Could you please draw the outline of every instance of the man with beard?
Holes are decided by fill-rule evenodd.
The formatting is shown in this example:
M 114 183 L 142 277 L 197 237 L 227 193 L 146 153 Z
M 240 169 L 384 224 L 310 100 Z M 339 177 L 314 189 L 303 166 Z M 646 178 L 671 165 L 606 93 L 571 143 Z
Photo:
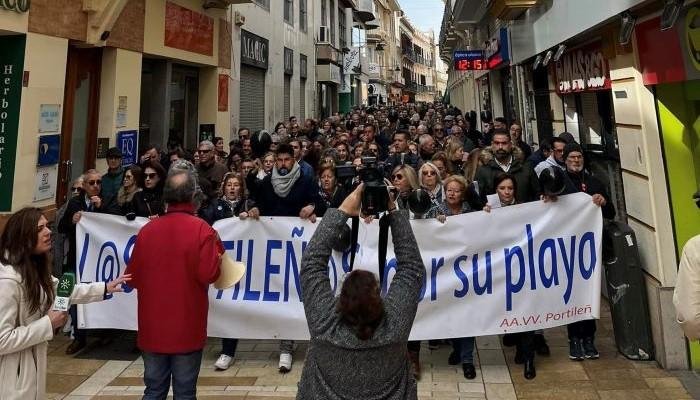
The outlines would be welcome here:
M 548 167 L 553 166 L 565 170 L 565 161 L 563 156 L 563 152 L 566 145 L 566 141 L 558 137 L 553 137 L 551 140 L 552 151 L 549 157 L 535 166 L 534 169 L 535 172 L 538 177 L 542 171 Z
M 408 165 L 412 167 L 417 171 L 422 164 L 421 158 L 417 155 L 410 152 L 408 147 L 409 133 L 404 130 L 400 130 L 393 134 L 393 144 L 395 152 L 388 157 L 385 162 L 385 174 L 388 178 L 396 166 L 401 165 Z
M 288 144 L 279 144 L 276 153 L 276 161 L 271 173 L 261 180 L 255 189 L 251 191 L 257 207 L 249 210 L 255 214 L 263 216 L 282 216 L 293 217 L 298 216 L 302 219 L 307 219 L 315 223 L 316 217 L 314 210 L 318 200 L 319 189 L 313 173 L 309 174 L 303 172 L 301 167 L 294 157 L 294 149 Z M 291 371 L 293 360 L 292 356 L 294 341 L 288 340 L 282 340 L 280 345 L 279 372 L 284 373 Z
M 540 187 L 537 177 L 531 167 L 513 156 L 513 144 L 510 136 L 508 132 L 504 130 L 494 131 L 492 142 L 490 149 L 494 157 L 487 163 L 479 168 L 476 173 L 475 179 L 479 185 L 479 194 L 484 200 L 487 195 L 496 193 L 494 181 L 497 176 L 505 172 L 514 176 L 517 186 L 517 190 L 515 194 L 517 202 L 526 202 L 538 200 L 540 196 Z
M 576 143 L 570 143 L 564 146 L 563 157 L 566 167 L 566 174 L 568 178 L 564 194 L 584 192 L 592 196 L 593 203 L 600 207 L 604 218 L 611 219 L 615 217 L 615 209 L 603 183 L 584 169 L 584 160 L 583 151 L 580 145 Z M 585 359 L 599 359 L 599 354 L 594 344 L 594 337 L 596 330 L 596 320 L 583 320 L 567 325 L 570 348 L 569 358 L 574 361 L 581 361 Z

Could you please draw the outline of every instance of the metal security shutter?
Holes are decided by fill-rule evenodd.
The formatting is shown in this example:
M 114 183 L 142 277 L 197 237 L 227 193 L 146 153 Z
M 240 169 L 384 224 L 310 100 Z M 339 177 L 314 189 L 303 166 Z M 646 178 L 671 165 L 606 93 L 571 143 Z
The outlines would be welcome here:
M 290 108 L 291 86 L 291 77 L 285 74 L 284 81 L 284 105 L 283 112 L 284 120 L 288 120 L 290 116 Z
M 306 88 L 306 79 L 301 79 L 300 84 L 299 105 L 300 109 L 299 110 L 299 118 L 302 119 L 306 119 L 305 106 L 306 98 L 305 100 Z
M 265 70 L 246 66 L 241 66 L 240 93 L 240 108 L 239 112 L 240 120 L 240 127 L 248 128 L 254 131 L 260 130 L 265 128 Z

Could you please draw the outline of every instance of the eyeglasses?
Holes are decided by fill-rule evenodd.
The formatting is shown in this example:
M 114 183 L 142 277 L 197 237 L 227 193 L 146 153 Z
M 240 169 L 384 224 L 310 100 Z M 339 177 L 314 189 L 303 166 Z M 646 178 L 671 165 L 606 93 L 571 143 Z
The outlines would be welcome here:
M 133 176 L 131 175 L 125 175 L 124 177 L 125 181 L 127 179 L 133 179 Z
M 209 149 L 211 150 L 205 150 L 201 149 L 197 151 L 199 152 L 197 153 L 201 154 L 205 154 L 210 152 L 214 150 Z
M 81 187 L 72 187 L 71 190 L 73 192 L 79 192 L 81 189 Z
M 152 180 L 156 178 L 159 175 L 156 173 L 148 173 L 144 174 L 145 178 L 148 179 Z
M 101 185 L 101 180 L 97 179 L 99 180 L 91 180 L 87 181 L 88 185 L 92 186 Z
M 392 175 L 392 180 L 396 180 L 397 179 L 401 180 L 403 179 L 403 175 L 399 173 L 398 173 L 394 175 Z
M 426 170 L 422 171 L 422 176 L 426 176 L 430 177 L 431 176 L 435 176 L 436 174 L 436 172 L 432 170 Z

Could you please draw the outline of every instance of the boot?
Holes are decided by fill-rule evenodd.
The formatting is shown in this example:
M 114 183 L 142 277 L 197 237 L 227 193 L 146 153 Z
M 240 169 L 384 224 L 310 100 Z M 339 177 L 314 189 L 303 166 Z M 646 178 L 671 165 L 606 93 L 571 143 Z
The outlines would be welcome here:
M 535 334 L 534 335 L 534 344 L 535 350 L 538 355 L 545 356 L 549 356 L 550 354 L 550 349 L 543 334 L 539 334 L 537 333 Z
M 413 368 L 413 374 L 415 379 L 418 380 L 420 379 L 421 370 L 420 367 L 419 352 L 412 351 L 408 351 L 408 356 Z
M 536 371 L 534 362 L 534 358 L 533 358 L 526 360 L 524 366 L 524 377 L 529 380 L 534 379 L 536 376 Z

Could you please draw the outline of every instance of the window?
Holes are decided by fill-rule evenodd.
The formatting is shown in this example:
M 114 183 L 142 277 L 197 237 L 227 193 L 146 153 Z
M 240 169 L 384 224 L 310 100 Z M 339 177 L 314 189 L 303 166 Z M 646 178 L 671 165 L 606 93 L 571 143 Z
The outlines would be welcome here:
M 270 5 L 270 0 L 252 0 L 253 2 L 254 3 L 263 8 L 269 11 Z
M 347 42 L 346 35 L 346 27 L 345 10 L 341 6 L 338 10 L 339 26 L 339 48 L 348 48 Z
M 300 31 L 307 32 L 307 0 L 300 0 L 299 22 Z
M 284 18 L 285 22 L 286 22 L 293 25 L 293 0 L 284 0 Z
M 330 34 L 331 42 L 334 46 L 336 43 L 336 36 L 335 9 L 333 6 L 333 4 L 331 0 L 330 15 Z
M 321 0 L 321 26 L 327 26 L 327 0 Z

